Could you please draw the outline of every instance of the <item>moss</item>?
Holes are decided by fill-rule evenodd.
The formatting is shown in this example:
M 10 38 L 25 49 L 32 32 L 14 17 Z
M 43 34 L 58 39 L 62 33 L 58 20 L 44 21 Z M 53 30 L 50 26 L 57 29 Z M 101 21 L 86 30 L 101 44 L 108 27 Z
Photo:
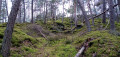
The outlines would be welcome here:
M 92 20 L 91 18 L 90 23 L 92 26 L 91 27 L 93 31 L 100 30 L 104 29 L 105 28 L 108 30 L 110 26 L 110 24 L 108 24 L 109 20 L 110 19 L 106 19 L 106 23 L 104 24 L 102 23 L 102 19 L 101 18 L 97 18 L 95 19 L 94 20 L 94 27 L 92 24 Z M 107 27 L 106 28 L 106 26 L 107 26 Z
M 2 57 L 2 54 L 0 54 L 0 57 Z
M 91 38 L 96 39 L 92 41 L 91 40 L 92 45 L 84 52 L 85 57 L 92 57 L 93 53 L 96 53 L 96 56 L 99 57 L 119 57 L 120 43 L 120 36 L 115 35 L 108 33 L 110 32 L 106 30 L 102 31 L 97 31 L 85 32 L 86 33 L 81 35 L 81 33 L 85 33 L 83 32 L 86 31 L 86 27 L 84 26 L 80 29 L 75 29 L 73 34 L 71 33 L 66 34 L 66 33 L 71 31 L 71 24 L 72 25 L 74 25 L 74 23 L 70 23 L 70 22 L 69 18 L 65 18 L 63 23 L 64 27 L 65 30 L 61 31 L 60 31 L 56 29 L 61 29 L 55 24 L 58 23 L 62 23 L 61 19 L 57 20 L 53 23 L 52 21 L 48 21 L 45 25 L 42 21 L 37 21 L 36 24 L 40 25 L 45 29 L 51 31 L 50 34 L 52 31 L 55 32 L 55 36 L 48 36 L 47 34 L 49 40 L 47 40 L 39 36 L 40 37 L 34 37 L 27 34 L 27 32 L 31 32 L 31 33 L 35 31 L 25 29 L 27 28 L 25 27 L 32 24 L 16 24 L 15 27 L 13 34 L 12 41 L 11 56 L 14 57 L 22 57 L 29 55 L 29 54 L 34 57 L 37 57 L 37 55 L 42 55 L 42 57 L 70 57 L 74 57 L 77 52 L 82 45 L 85 41 L 86 39 Z M 101 28 L 103 28 L 107 25 L 105 24 L 101 24 L 101 19 L 96 19 L 95 22 L 95 26 L 92 26 L 93 30 L 96 30 L 101 27 L 98 26 L 100 25 L 104 26 Z M 5 24 L 4 26 L 0 24 L 1 28 L 0 26 L 0 43 L 2 42 L 3 34 L 4 36 Z M 119 24 L 115 24 L 117 25 L 117 29 L 119 32 Z M 63 34 L 61 36 L 57 35 L 57 33 Z M 23 42 L 26 42 L 27 40 L 27 45 Z M 79 24 L 82 22 L 77 23 Z M 73 28 L 74 26 L 72 27 Z
M 81 39 L 78 39 L 75 41 L 75 45 L 76 44 L 83 42 L 86 38 L 93 38 L 96 40 L 90 41 L 94 44 L 92 46 L 87 49 L 85 53 L 86 57 L 91 57 L 93 53 L 97 53 L 97 55 L 95 56 L 101 57 L 102 56 L 107 57 L 105 56 L 110 57 L 117 57 L 118 55 L 118 51 L 116 51 L 120 49 L 118 47 L 120 43 L 118 39 L 119 39 L 119 36 L 116 36 L 111 34 L 107 31 L 93 31 L 91 32 L 90 32 L 86 35 L 82 36 L 84 37 L 79 37 Z M 82 38 L 83 38 L 85 39 L 82 40 Z
M 0 34 L 0 38 L 3 38 L 3 34 Z
M 75 28 L 74 33 L 77 33 L 85 29 L 86 29 L 86 27 L 81 27 L 80 29 L 76 29 Z
M 4 30 L 6 29 L 1 27 L 0 30 L 0 38 L 2 39 L 4 35 Z
M 32 44 L 38 43 L 37 42 L 37 40 L 28 35 L 24 32 L 23 32 L 19 29 L 15 28 L 13 34 L 12 41 L 11 41 L 13 46 L 18 46 L 18 47 L 23 44 L 21 44 L 21 43 L 26 40 L 30 41 Z
M 24 46 L 19 47 L 21 48 L 17 48 L 11 49 L 11 56 L 14 57 L 23 57 L 28 55 L 32 53 L 34 54 L 34 53 L 38 50 L 32 47 Z
M 72 40 L 67 40 L 66 39 L 65 44 L 71 44 L 72 42 Z
M 26 51 L 30 53 L 36 52 L 36 49 L 25 46 L 22 48 L 20 48 L 24 51 Z
M 2 23 L 4 24 L 0 24 L 0 27 L 6 27 L 7 23 Z
M 38 44 L 39 40 L 38 42 L 39 39 L 34 38 L 30 36 L 25 33 L 25 30 L 20 29 L 23 28 L 19 26 L 25 26 L 25 23 L 24 25 L 22 24 L 16 24 L 14 29 L 11 42 L 12 42 L 11 52 L 11 56 L 14 57 L 22 57 L 24 55 L 28 55 L 29 53 L 36 52 L 37 46 L 35 49 L 34 46 L 38 45 Z M 6 24 L 0 24 L 0 48 L 1 50 L 1 45 L 4 34 L 4 31 L 6 27 Z M 23 46 L 24 48 L 23 51 L 27 50 L 28 48 L 27 54 L 24 54 L 22 53 L 20 48 L 23 48 Z M 24 47 L 25 45 L 24 46 L 25 43 L 23 42 L 27 40 L 28 41 L 30 42 L 27 44 L 27 45 L 31 47 Z M 33 44 L 30 46 L 30 44 L 29 43 Z M 41 44 L 40 43 L 40 45 L 41 45 Z M 12 49 L 13 48 L 15 49 Z M 19 54 L 20 53 L 22 54 Z
M 40 25 L 45 29 L 53 33 L 64 33 L 68 34 L 74 31 L 72 31 L 70 30 L 73 29 L 73 27 L 74 29 L 75 27 L 74 33 L 76 33 L 82 30 L 81 28 L 77 29 L 79 28 L 75 28 L 76 27 L 73 25 L 75 25 L 72 21 L 72 23 L 71 22 L 70 18 L 64 18 L 64 22 L 62 24 L 62 19 L 60 18 L 61 19 L 57 19 L 54 23 L 54 25 L 52 21 L 48 20 L 46 24 L 42 23 L 44 22 L 42 21 L 41 20 L 36 22 L 36 24 L 39 24 Z M 82 22 L 78 21 L 78 25 L 82 24 L 80 23 Z M 71 26 L 72 25 L 72 27 L 71 29 Z
M 31 45 L 33 46 L 29 45 L 32 47 L 32 46 L 37 49 L 38 48 L 42 48 L 40 47 L 45 46 L 43 45 L 47 43 L 47 40 L 45 38 L 39 37 L 40 38 L 36 38 L 38 43 L 35 43 Z
M 13 54 L 10 56 L 15 57 L 22 57 L 22 55 L 18 54 Z
M 70 45 L 61 45 L 57 47 L 56 47 L 55 51 L 52 51 L 52 54 L 54 54 L 54 56 L 59 57 L 74 57 L 77 52 L 75 48 Z
M 98 48 L 94 47 L 92 47 L 88 48 L 89 49 L 85 52 L 88 52 L 84 54 L 87 56 L 92 56 L 92 54 L 96 52 Z M 91 54 L 90 55 L 90 53 L 91 53 Z

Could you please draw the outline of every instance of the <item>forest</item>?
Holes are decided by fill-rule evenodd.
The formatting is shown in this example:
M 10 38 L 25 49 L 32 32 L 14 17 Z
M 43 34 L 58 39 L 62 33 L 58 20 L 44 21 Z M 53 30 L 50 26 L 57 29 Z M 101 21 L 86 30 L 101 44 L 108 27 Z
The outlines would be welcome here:
M 120 57 L 120 0 L 0 0 L 0 57 Z

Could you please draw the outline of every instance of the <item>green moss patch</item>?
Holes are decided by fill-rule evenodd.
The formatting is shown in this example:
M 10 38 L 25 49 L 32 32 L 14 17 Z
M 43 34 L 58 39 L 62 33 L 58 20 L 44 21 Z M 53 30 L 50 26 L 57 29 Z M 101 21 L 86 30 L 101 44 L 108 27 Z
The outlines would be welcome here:
M 96 39 L 90 42 L 94 44 L 86 50 L 84 54 L 85 54 L 86 57 L 92 57 L 93 54 L 96 53 L 96 56 L 99 57 L 119 57 L 119 52 L 120 48 L 119 44 L 120 46 L 120 37 L 118 36 L 113 35 L 111 34 L 107 31 L 92 31 L 94 32 L 89 32 L 89 33 L 81 37 L 78 38 L 80 39 L 77 39 L 74 43 L 76 44 L 83 43 L 83 40 L 84 42 L 86 38 L 94 38 Z

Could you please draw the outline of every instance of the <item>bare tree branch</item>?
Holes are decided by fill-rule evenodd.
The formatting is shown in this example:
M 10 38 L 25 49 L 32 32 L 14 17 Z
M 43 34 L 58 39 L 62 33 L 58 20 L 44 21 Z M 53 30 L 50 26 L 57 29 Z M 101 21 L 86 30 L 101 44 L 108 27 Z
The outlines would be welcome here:
M 89 20 L 100 16 L 110 10 L 109 9 L 109 8 L 100 14 L 93 17 L 89 18 Z M 117 6 L 119 4 L 115 4 L 113 7 L 113 8 Z M 84 19 L 84 21 L 83 24 L 85 21 Z

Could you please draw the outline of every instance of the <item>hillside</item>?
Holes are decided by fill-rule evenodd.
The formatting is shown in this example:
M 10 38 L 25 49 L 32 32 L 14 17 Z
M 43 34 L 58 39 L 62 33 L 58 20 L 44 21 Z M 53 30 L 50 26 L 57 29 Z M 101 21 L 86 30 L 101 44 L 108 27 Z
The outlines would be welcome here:
M 71 24 L 74 25 L 73 23 L 70 23 L 70 20 L 66 18 L 64 23 L 62 25 L 61 20 L 56 20 L 56 22 L 49 21 L 45 24 L 41 21 L 40 20 L 35 23 L 36 24 L 26 23 L 20 24 L 16 23 L 15 25 L 14 32 L 12 36 L 13 36 L 11 42 L 12 42 L 11 53 L 11 57 L 74 57 L 81 48 L 86 40 L 90 39 L 94 39 L 88 44 L 89 48 L 88 46 L 87 48 L 82 55 L 83 56 L 88 57 L 92 57 L 94 54 L 97 57 L 119 57 L 120 55 L 120 36 L 118 32 L 111 32 L 107 29 L 109 29 L 109 27 L 106 28 L 106 30 L 102 30 L 106 27 L 107 24 L 102 24 L 103 23 L 99 22 L 100 20 L 101 19 L 96 19 L 95 22 L 95 26 L 92 26 L 92 30 L 93 29 L 91 32 L 87 32 L 86 29 L 86 25 L 81 25 L 80 21 L 78 27 L 75 28 L 73 25 L 71 28 Z M 6 23 L 2 24 L 0 24 L 0 44 L 2 44 L 2 39 L 4 35 L 4 31 L 6 27 Z M 120 26 L 119 28 L 120 23 L 117 23 L 116 26 L 116 30 L 119 31 Z M 100 25 L 101 24 L 101 26 L 97 26 Z

